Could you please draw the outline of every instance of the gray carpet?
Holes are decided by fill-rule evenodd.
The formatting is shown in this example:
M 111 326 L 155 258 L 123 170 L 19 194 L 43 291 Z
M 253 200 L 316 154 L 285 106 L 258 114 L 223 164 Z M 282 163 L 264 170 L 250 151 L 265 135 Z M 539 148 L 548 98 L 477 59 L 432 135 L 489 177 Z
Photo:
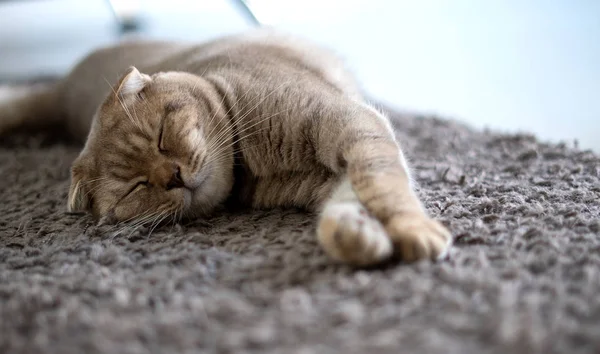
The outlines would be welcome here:
M 570 146 L 541 144 L 532 136 L 477 132 L 454 122 L 428 118 L 394 116 L 394 123 L 414 165 L 424 201 L 432 214 L 451 227 L 457 244 L 448 261 L 436 264 L 394 265 L 367 271 L 332 265 L 314 241 L 314 217 L 294 210 L 224 213 L 205 221 L 118 234 L 108 226 L 95 226 L 89 217 L 65 213 L 69 166 L 79 148 L 40 137 L 13 136 L 0 145 L 0 353 L 317 353 L 600 353 L 600 157 Z

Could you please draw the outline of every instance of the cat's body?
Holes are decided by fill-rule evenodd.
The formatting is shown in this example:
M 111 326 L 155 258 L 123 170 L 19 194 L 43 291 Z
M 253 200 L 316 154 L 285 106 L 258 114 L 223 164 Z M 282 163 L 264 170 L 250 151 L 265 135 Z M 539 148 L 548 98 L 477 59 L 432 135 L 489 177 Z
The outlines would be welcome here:
M 85 147 L 73 166 L 69 208 L 73 210 L 89 210 L 96 216 L 122 221 L 163 217 L 172 214 L 198 216 L 227 201 L 263 208 L 282 206 L 297 206 L 320 212 L 319 240 L 329 254 L 338 260 L 359 265 L 377 264 L 395 254 L 409 260 L 443 255 L 450 243 L 450 234 L 440 225 L 426 216 L 411 188 L 407 166 L 387 119 L 362 101 L 357 86 L 338 58 L 329 52 L 296 38 L 260 31 L 249 35 L 230 37 L 199 45 L 151 42 L 127 43 L 97 51 L 86 58 L 61 82 L 0 106 L 0 134 L 12 127 L 29 123 L 65 124 L 75 137 L 84 138 L 91 129 Z

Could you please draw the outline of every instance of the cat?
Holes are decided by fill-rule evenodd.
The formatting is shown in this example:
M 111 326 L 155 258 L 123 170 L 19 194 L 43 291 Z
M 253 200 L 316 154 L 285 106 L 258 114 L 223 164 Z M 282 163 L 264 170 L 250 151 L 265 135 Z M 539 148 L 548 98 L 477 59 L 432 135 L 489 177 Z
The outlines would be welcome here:
M 268 30 L 259 30 L 249 33 L 224 37 L 200 44 L 148 41 L 126 42 L 96 50 L 81 61 L 65 78 L 49 86 L 35 87 L 0 105 L 0 135 L 20 126 L 43 127 L 54 125 L 64 126 L 73 137 L 86 143 L 72 166 L 67 210 L 91 213 L 97 219 L 112 223 L 152 220 L 168 217 L 202 217 L 225 203 L 261 208 L 298 207 L 318 213 L 317 239 L 327 254 L 336 261 L 357 266 L 370 266 L 398 258 L 406 262 L 444 257 L 452 243 L 452 236 L 444 226 L 427 215 L 413 188 L 407 162 L 386 116 L 366 103 L 355 80 L 337 55 L 306 40 Z

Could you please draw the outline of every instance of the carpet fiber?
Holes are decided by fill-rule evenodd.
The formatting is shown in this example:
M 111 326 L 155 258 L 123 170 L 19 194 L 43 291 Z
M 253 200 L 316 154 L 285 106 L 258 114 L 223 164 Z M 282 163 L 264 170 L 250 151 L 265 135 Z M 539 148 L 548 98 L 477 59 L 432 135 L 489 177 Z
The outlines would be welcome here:
M 449 260 L 435 264 L 393 265 L 367 271 L 332 264 L 318 247 L 314 234 L 314 216 L 293 210 L 253 211 L 221 214 L 208 220 L 118 234 L 108 226 L 96 226 L 88 216 L 65 213 L 70 163 L 75 157 L 79 147 L 37 136 L 14 136 L 0 144 L 0 353 L 174 353 L 178 352 L 261 353 L 599 353 L 600 347 L 600 159 L 595 154 L 564 145 L 544 145 L 531 136 L 478 132 L 451 121 L 391 114 L 399 137 L 412 161 L 422 197 L 431 214 L 449 226 L 457 240 Z

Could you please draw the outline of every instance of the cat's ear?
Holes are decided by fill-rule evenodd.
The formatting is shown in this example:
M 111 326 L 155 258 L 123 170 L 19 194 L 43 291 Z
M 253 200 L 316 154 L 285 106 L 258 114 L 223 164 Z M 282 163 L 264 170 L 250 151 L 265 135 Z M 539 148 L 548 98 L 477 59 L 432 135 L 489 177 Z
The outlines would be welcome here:
M 85 181 L 86 177 L 83 167 L 76 160 L 71 169 L 71 183 L 68 196 L 68 203 L 67 208 L 69 212 L 82 212 L 89 211 L 91 207 L 91 197 L 87 190 Z
M 136 68 L 132 65 L 127 71 L 120 79 L 117 87 L 116 94 L 122 97 L 126 97 L 135 94 L 139 93 L 151 80 L 150 76 L 142 73 Z

